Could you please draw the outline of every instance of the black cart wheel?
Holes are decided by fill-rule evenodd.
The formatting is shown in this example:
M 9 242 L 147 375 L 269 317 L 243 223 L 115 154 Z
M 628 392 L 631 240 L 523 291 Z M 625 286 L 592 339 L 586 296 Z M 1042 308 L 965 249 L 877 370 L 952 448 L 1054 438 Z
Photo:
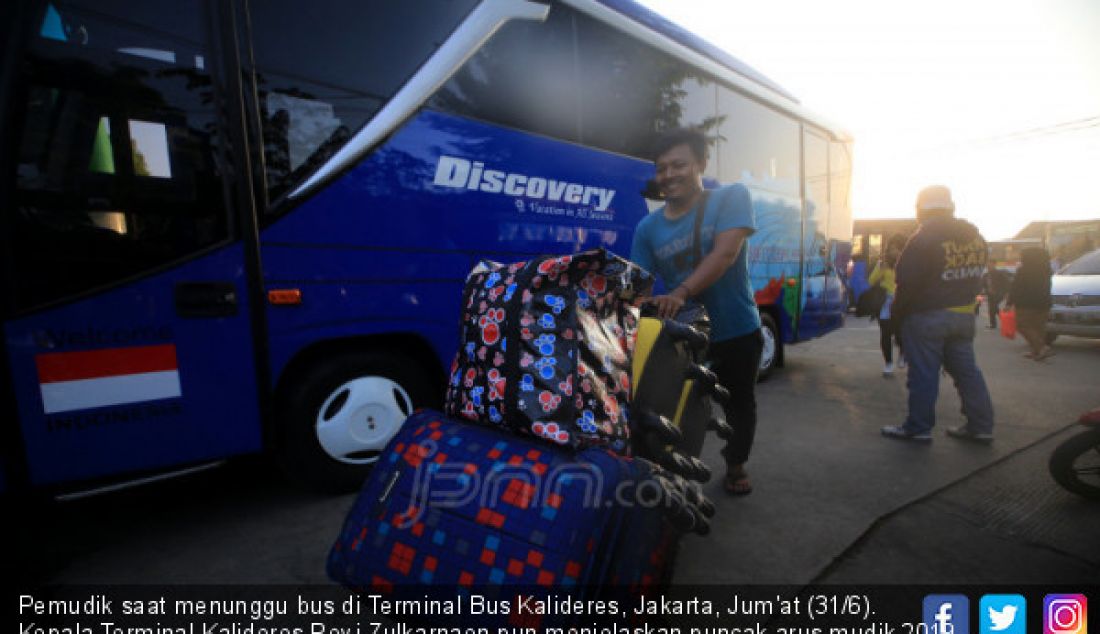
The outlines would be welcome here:
M 1056 448 L 1049 459 L 1049 470 L 1056 481 L 1067 490 L 1090 499 L 1100 499 L 1100 428 L 1092 428 L 1087 431 L 1069 438 Z
M 316 488 L 334 491 L 357 490 L 385 447 L 415 408 L 434 404 L 432 385 L 424 368 L 407 358 L 389 354 L 364 352 L 335 355 L 316 364 L 302 374 L 287 388 L 286 409 L 281 415 L 282 421 L 279 454 L 292 476 Z

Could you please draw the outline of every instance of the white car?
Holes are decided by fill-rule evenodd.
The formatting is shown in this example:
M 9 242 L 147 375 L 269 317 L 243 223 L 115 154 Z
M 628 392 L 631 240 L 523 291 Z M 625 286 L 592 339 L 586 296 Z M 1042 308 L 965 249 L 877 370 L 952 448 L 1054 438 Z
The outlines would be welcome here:
M 1059 335 L 1068 335 L 1095 338 L 1100 338 L 1100 248 L 1076 259 L 1053 276 L 1051 289 L 1052 305 L 1047 324 L 1048 341 L 1052 341 Z

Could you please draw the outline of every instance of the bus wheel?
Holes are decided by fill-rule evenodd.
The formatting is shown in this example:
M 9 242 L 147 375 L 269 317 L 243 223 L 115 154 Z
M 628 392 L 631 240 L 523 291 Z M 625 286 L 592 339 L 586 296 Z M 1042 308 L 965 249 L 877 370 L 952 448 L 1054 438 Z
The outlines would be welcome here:
M 761 312 L 760 316 L 762 324 L 761 330 L 764 342 L 758 373 L 758 381 L 763 381 L 767 379 L 778 364 L 781 352 L 781 341 L 778 328 L 770 314 Z
M 415 408 L 430 403 L 432 391 L 425 369 L 405 357 L 376 353 L 347 353 L 330 358 L 306 371 L 290 386 L 282 427 L 279 454 L 292 476 L 318 489 L 336 491 L 351 491 L 359 487 L 384 448 Z

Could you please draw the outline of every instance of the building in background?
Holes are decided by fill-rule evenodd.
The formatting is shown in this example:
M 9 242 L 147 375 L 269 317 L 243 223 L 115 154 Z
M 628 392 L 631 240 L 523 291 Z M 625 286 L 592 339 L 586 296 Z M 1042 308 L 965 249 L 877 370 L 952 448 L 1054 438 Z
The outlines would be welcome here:
M 988 241 L 989 263 L 996 267 L 1014 273 L 1021 263 L 1022 253 L 1025 249 L 1033 247 L 1044 247 L 1044 242 L 1039 238 L 1016 238 L 1012 239 Z

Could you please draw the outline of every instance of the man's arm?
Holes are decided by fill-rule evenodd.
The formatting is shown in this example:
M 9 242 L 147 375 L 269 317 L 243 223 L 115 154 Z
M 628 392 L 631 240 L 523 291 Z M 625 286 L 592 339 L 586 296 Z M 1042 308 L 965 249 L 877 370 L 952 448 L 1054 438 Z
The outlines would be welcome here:
M 749 228 L 739 227 L 724 231 L 716 235 L 713 250 L 707 254 L 692 273 L 683 283 L 668 294 L 652 298 L 649 302 L 655 304 L 660 318 L 673 318 L 687 299 L 698 295 L 719 280 L 736 260 L 747 238 L 752 233 Z
M 1022 285 L 1020 281 L 1020 276 L 1016 274 L 1006 294 L 1005 303 L 1006 308 L 1010 308 L 1014 307 L 1018 297 L 1022 291 Z

